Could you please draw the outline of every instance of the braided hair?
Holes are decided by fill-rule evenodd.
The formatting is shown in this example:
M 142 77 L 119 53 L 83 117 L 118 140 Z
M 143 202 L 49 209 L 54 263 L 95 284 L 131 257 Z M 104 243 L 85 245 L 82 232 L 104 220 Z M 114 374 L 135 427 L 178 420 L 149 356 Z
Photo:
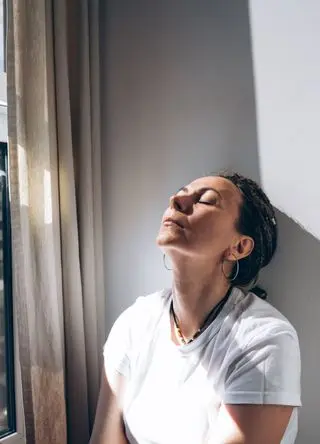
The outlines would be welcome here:
M 239 190 L 242 196 L 242 205 L 240 209 L 240 215 L 237 221 L 237 228 L 240 233 L 251 237 L 254 241 L 254 248 L 250 255 L 244 258 L 239 261 L 239 272 L 232 284 L 236 286 L 245 287 L 256 281 L 260 270 L 269 264 L 276 250 L 278 235 L 277 224 L 274 210 L 267 196 L 256 182 L 237 173 L 222 172 L 217 175 L 232 182 Z

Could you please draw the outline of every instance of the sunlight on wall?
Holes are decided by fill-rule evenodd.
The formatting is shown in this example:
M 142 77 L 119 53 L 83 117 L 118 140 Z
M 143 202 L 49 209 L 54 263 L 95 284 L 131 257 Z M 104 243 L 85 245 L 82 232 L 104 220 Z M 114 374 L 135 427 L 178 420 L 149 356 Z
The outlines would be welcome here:
M 316 44 L 320 38 L 320 3 L 313 1 L 307 3 L 289 0 L 275 1 L 251 0 L 251 9 L 252 43 L 255 77 L 257 114 L 257 121 L 259 137 L 260 171 L 263 185 L 275 206 L 300 224 L 320 240 L 320 224 L 318 203 L 320 199 L 319 174 L 320 153 L 319 149 L 320 139 L 319 124 L 320 102 L 320 53 Z

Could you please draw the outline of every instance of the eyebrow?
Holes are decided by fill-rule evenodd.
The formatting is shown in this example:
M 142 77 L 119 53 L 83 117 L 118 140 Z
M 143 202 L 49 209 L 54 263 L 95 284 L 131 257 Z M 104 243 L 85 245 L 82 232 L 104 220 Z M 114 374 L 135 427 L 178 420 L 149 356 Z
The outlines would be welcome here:
M 220 192 L 216 189 L 212 187 L 203 187 L 196 191 L 198 193 L 204 193 L 206 191 L 211 190 L 215 192 L 219 195 L 220 199 L 223 200 L 223 198 Z M 188 192 L 189 191 L 188 187 L 184 186 L 177 191 L 177 194 L 180 191 Z

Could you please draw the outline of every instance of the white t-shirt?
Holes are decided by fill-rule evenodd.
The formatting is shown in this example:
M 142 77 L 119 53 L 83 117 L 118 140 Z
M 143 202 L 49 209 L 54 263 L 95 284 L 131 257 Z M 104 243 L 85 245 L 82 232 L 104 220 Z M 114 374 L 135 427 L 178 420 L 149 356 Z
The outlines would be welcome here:
M 298 408 L 301 404 L 300 397 L 300 352 L 296 331 L 286 318 L 270 304 L 251 293 L 246 294 L 234 287 L 225 306 L 212 324 L 192 342 L 186 345 L 178 346 L 172 342 L 170 327 L 170 304 L 172 296 L 171 290 L 165 290 L 137 299 L 135 303 L 123 312 L 115 322 L 104 348 L 105 369 L 111 387 L 115 390 L 115 377 L 118 372 L 126 377 L 126 387 L 123 399 L 123 415 L 127 438 L 131 444 L 205 444 L 212 435 L 221 403 L 230 404 L 275 404 L 295 407 L 281 444 L 294 444 L 297 432 Z

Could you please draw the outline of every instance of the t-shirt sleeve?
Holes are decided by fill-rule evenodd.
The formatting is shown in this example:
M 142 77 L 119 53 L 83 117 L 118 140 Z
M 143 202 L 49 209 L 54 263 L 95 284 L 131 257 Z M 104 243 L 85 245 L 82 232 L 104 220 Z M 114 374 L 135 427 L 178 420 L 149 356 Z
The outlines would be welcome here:
M 300 375 L 301 371 L 300 352 L 298 339 L 294 330 L 274 331 L 264 335 L 259 339 L 259 335 L 249 342 L 245 349 L 234 354 L 234 358 L 230 365 L 226 374 L 225 386 L 223 400 L 224 404 L 268 404 L 292 406 L 301 406 L 300 391 Z M 233 347 L 237 347 L 235 343 Z
M 128 377 L 130 370 L 130 330 L 132 310 L 132 306 L 124 311 L 117 319 L 113 325 L 103 349 L 104 362 L 104 366 L 107 378 L 111 388 L 114 392 L 116 389 L 116 378 L 119 374 Z

